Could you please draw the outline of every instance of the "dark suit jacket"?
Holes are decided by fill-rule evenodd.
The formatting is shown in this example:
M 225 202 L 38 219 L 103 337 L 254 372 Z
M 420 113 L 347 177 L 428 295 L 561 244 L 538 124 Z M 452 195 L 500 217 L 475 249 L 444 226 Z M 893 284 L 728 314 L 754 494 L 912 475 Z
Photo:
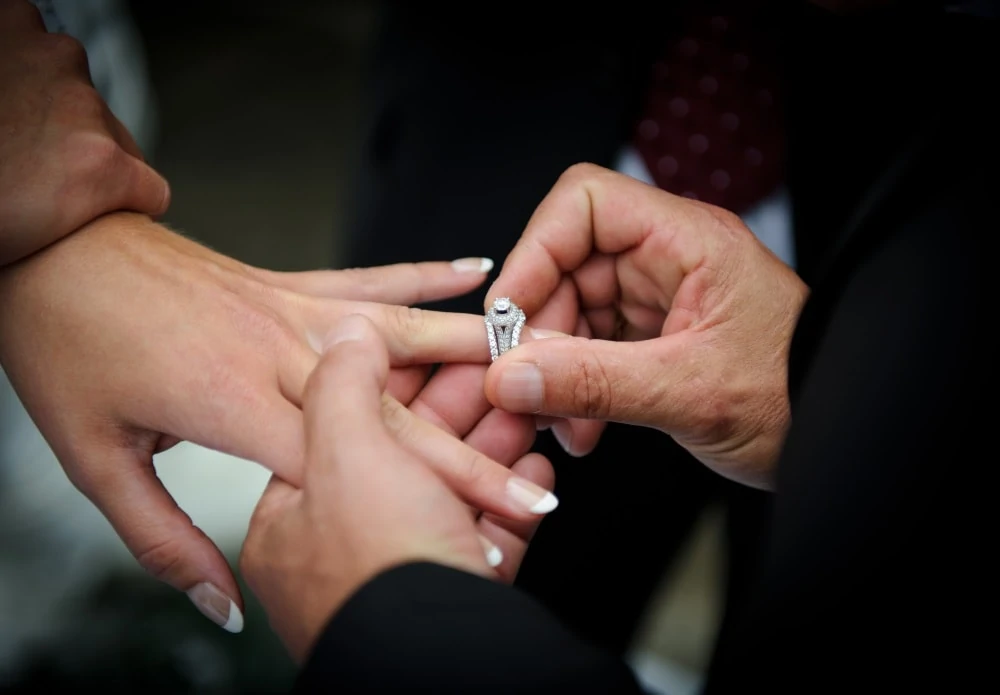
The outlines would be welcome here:
M 985 526 L 979 522 L 985 471 L 996 465 L 995 437 L 985 418 L 993 413 L 995 365 L 987 309 L 987 237 L 998 232 L 992 197 L 997 193 L 996 25 L 956 14 L 879 15 L 842 21 L 808 10 L 789 16 L 792 188 L 801 268 L 813 290 L 796 331 L 791 358 L 792 427 L 780 461 L 776 504 L 767 546 L 746 611 L 724 628 L 708 677 L 706 693 L 908 692 L 915 689 L 966 693 L 985 646 L 973 627 L 985 611 L 989 595 L 982 587 Z M 296 692 L 617 693 L 639 692 L 627 667 L 566 628 L 539 603 L 517 590 L 431 564 L 414 564 L 390 570 L 368 583 L 334 616 L 300 676 Z M 571 114 L 611 108 L 601 96 L 617 82 L 601 83 L 582 68 L 578 79 L 551 97 L 552 113 L 519 114 L 515 104 L 496 96 L 497 118 L 537 119 L 540 131 L 584 128 Z M 459 215 L 476 225 L 475 201 L 503 191 L 480 191 L 480 172 L 453 170 L 447 160 L 462 157 L 459 144 L 441 153 L 441 171 L 469 197 L 469 207 L 461 210 L 413 210 L 412 214 Z M 555 159 L 521 141 L 493 144 L 493 148 L 518 148 L 523 175 L 551 181 L 558 173 Z M 561 152 L 566 158 L 601 160 L 599 139 L 578 138 Z M 391 160 L 379 175 L 418 187 L 438 172 L 403 172 Z M 473 68 L 444 53 L 441 62 L 457 72 Z M 496 65 L 499 83 L 519 66 Z M 534 69 L 532 88 L 545 89 L 545 76 Z M 610 133 L 621 124 L 609 113 L 602 121 Z M 594 66 L 604 60 L 581 48 L 579 54 Z M 401 225 L 411 211 L 383 210 L 378 215 L 398 215 Z M 646 538 L 635 542 L 635 553 L 650 552 Z M 516 226 L 525 211 L 517 209 L 506 222 Z M 439 118 L 460 118 L 448 108 Z

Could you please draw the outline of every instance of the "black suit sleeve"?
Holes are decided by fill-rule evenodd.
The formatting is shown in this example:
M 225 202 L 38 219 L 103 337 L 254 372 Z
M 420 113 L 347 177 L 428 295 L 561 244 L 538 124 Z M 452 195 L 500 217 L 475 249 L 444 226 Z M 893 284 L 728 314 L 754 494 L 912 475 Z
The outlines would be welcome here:
M 942 154 L 983 152 L 952 146 L 957 128 L 911 184 L 848 246 L 823 285 L 816 288 L 800 320 L 791 354 L 792 425 L 780 462 L 770 540 L 757 590 L 741 621 L 720 639 L 705 692 L 830 693 L 975 692 L 994 675 L 994 662 L 975 626 L 996 588 L 983 586 L 992 538 L 986 534 L 995 505 L 995 484 L 986 484 L 983 471 L 996 463 L 995 261 L 984 230 L 995 226 L 996 166 L 991 158 L 954 167 Z
M 422 563 L 399 566 L 380 575 L 359 590 L 330 622 L 299 677 L 294 693 L 460 693 L 467 694 L 490 693 L 613 693 L 625 695 L 642 692 L 629 669 L 622 661 L 578 639 L 535 601 L 516 589 L 439 565 Z

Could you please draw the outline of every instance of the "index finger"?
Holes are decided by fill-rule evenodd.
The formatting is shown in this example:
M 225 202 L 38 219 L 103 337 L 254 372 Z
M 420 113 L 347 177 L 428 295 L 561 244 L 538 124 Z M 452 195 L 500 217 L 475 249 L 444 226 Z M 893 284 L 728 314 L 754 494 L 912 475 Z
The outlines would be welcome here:
M 409 306 L 458 296 L 469 292 L 482 284 L 493 264 L 490 259 L 467 258 L 449 262 L 404 263 L 368 268 L 352 268 L 336 270 L 317 270 L 294 272 L 281 272 L 255 268 L 250 271 L 265 278 L 268 282 L 302 294 L 344 300 L 362 301 Z
M 617 254 L 639 245 L 655 230 L 677 228 L 679 222 L 687 219 L 693 210 L 692 201 L 673 195 L 625 175 L 590 164 L 580 164 L 570 168 L 563 174 L 532 216 L 522 236 L 503 264 L 498 278 L 487 293 L 486 307 L 498 296 L 510 297 L 530 316 L 539 311 L 558 286 L 563 274 L 575 271 L 594 253 Z

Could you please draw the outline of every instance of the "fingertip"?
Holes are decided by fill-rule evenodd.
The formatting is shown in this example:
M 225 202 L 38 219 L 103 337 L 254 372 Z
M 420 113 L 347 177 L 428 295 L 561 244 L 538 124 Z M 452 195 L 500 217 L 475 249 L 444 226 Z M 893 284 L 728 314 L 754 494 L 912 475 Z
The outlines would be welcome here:
M 605 423 L 600 421 L 586 420 L 559 420 L 552 424 L 551 431 L 562 448 L 572 457 L 579 458 L 589 455 L 596 448 L 605 427 Z
M 307 461 L 320 462 L 329 459 L 344 448 L 358 445 L 360 441 L 372 438 L 382 425 L 383 396 L 389 376 L 389 357 L 387 348 L 374 324 L 364 316 L 353 314 L 341 318 L 323 339 L 323 353 L 308 382 L 303 400 L 303 410 Z
M 536 452 L 530 452 L 514 463 L 511 468 L 511 472 L 523 478 L 527 479 L 548 490 L 554 490 L 555 484 L 555 470 L 550 460 L 543 454 Z
M 374 326 L 368 318 L 360 314 L 351 314 L 338 321 L 327 334 L 321 343 L 321 352 L 328 353 L 336 346 L 349 342 L 361 342 L 370 341 L 378 335 Z
M 485 257 L 468 257 L 455 260 L 451 262 L 451 267 L 456 273 L 465 274 L 481 275 L 482 277 L 480 281 L 485 280 L 485 276 L 494 268 L 494 262 L 491 258 Z
M 229 633 L 236 634 L 241 632 L 244 627 L 244 616 L 240 607 L 230 595 L 211 582 L 200 582 L 188 590 L 186 594 L 191 602 L 204 616 Z
M 490 403 L 496 407 L 509 412 L 535 415 L 542 414 L 545 406 L 545 376 L 537 363 L 522 358 L 518 360 L 501 358 L 488 368 L 484 385 L 485 394 Z
M 244 616 L 240 608 L 233 600 L 230 600 L 230 614 L 226 623 L 221 627 L 228 632 L 235 634 L 242 632 L 244 625 Z
M 486 561 L 490 568 L 497 568 L 503 561 L 504 556 L 502 550 L 488 538 L 481 534 L 479 538 L 483 548 Z
M 161 202 L 158 211 L 153 215 L 158 216 L 166 213 L 172 201 L 172 191 L 169 182 L 164 177 L 160 176 L 162 183 L 162 187 L 163 189 Z
M 171 188 L 166 178 L 142 159 L 138 159 L 141 172 L 137 179 L 133 179 L 131 192 L 133 197 L 128 203 L 135 211 L 154 217 L 162 216 L 168 210 L 172 197 Z
M 376 382 L 379 393 L 384 389 L 389 373 L 389 363 L 388 350 L 377 329 L 370 319 L 360 314 L 351 314 L 338 320 L 324 338 L 321 347 L 322 355 L 310 378 L 312 390 L 326 394 L 348 390 L 355 391 L 359 388 L 367 389 L 370 381 Z M 313 402 L 326 403 L 330 399 L 313 397 Z M 358 393 L 351 393 L 356 398 Z

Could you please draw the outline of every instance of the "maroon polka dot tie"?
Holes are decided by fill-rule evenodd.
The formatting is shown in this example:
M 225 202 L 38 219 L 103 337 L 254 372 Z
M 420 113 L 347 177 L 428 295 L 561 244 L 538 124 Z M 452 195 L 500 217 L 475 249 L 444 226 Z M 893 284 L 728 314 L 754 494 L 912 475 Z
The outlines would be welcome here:
M 740 214 L 768 196 L 783 182 L 785 171 L 785 137 L 774 39 L 761 29 L 763 23 L 750 15 L 732 16 L 693 16 L 686 19 L 654 68 L 646 104 L 635 133 L 636 146 L 656 184 L 663 189 L 717 205 Z

